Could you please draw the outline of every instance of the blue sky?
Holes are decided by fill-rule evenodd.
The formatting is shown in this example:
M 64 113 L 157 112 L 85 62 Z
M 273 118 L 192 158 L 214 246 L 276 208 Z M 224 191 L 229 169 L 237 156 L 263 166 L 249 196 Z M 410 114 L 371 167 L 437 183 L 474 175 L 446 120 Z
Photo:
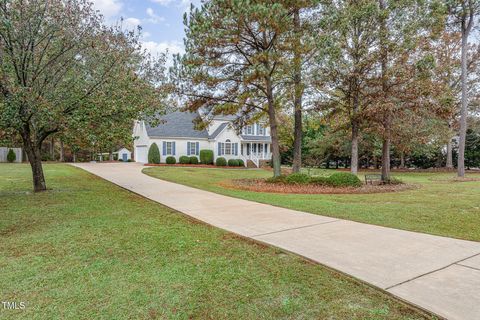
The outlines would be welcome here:
M 98 0 L 92 0 L 96 9 L 102 13 L 108 23 L 114 23 L 123 18 L 125 28 L 134 28 L 139 24 L 142 28 L 142 40 L 144 47 L 154 54 L 168 50 L 171 54 L 183 51 L 183 38 L 184 34 L 183 21 L 183 14 L 190 9 L 191 2 L 198 7 L 202 0 Z

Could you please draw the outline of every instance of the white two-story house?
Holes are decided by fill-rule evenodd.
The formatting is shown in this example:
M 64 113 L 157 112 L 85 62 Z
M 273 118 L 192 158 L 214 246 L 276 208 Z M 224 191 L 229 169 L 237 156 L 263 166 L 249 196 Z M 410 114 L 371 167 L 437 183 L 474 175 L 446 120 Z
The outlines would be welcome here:
M 213 150 L 215 159 L 221 157 L 228 159 L 243 159 L 246 165 L 250 163 L 258 167 L 264 161 L 271 159 L 271 139 L 269 129 L 259 123 L 246 126 L 239 133 L 233 126 L 234 116 L 216 116 L 211 120 L 208 128 L 203 130 L 196 130 L 194 120 L 198 117 L 198 113 L 182 112 L 173 112 L 162 117 L 160 126 L 152 127 L 143 121 L 136 121 L 134 128 L 134 161 L 142 163 L 148 163 L 148 151 L 152 143 L 156 143 L 160 150 L 161 160 L 163 164 L 168 156 L 174 156 L 178 162 L 180 156 L 199 156 L 200 150 Z

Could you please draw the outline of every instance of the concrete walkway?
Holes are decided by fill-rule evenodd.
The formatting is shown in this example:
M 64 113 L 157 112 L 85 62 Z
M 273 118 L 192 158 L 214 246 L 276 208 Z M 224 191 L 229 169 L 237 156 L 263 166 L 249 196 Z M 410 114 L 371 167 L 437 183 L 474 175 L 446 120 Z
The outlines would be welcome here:
M 463 319 L 467 320 L 480 319 L 480 243 L 399 230 L 316 215 L 229 197 L 149 177 L 141 173 L 143 166 L 133 163 L 107 164 L 75 164 L 79 167 L 120 186 L 212 225 L 298 254 L 367 282 L 411 303 L 449 319 Z

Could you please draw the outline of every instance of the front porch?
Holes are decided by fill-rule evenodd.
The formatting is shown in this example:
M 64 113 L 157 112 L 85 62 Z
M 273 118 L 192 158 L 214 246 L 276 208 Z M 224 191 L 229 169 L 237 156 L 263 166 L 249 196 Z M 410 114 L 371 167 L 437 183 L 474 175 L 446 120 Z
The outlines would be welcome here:
M 260 167 L 260 162 L 263 160 L 270 160 L 271 156 L 270 143 L 258 142 L 242 142 L 241 147 L 240 154 L 247 166 L 248 160 L 252 161 L 256 167 Z

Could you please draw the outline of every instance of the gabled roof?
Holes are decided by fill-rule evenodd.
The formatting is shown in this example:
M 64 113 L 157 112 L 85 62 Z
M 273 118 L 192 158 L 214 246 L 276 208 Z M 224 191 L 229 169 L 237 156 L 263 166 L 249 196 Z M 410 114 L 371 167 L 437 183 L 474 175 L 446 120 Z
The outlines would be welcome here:
M 227 127 L 228 123 L 222 123 L 209 137 L 209 139 L 214 139 Z
M 176 137 L 183 138 L 195 138 L 208 139 L 209 135 L 206 129 L 200 130 L 196 130 L 195 126 L 193 121 L 198 117 L 198 113 L 185 112 L 181 112 L 177 111 L 177 112 L 170 113 L 163 116 L 161 118 L 162 123 L 155 127 L 151 127 L 148 123 L 146 126 L 147 133 L 149 137 L 168 137 L 172 138 Z

